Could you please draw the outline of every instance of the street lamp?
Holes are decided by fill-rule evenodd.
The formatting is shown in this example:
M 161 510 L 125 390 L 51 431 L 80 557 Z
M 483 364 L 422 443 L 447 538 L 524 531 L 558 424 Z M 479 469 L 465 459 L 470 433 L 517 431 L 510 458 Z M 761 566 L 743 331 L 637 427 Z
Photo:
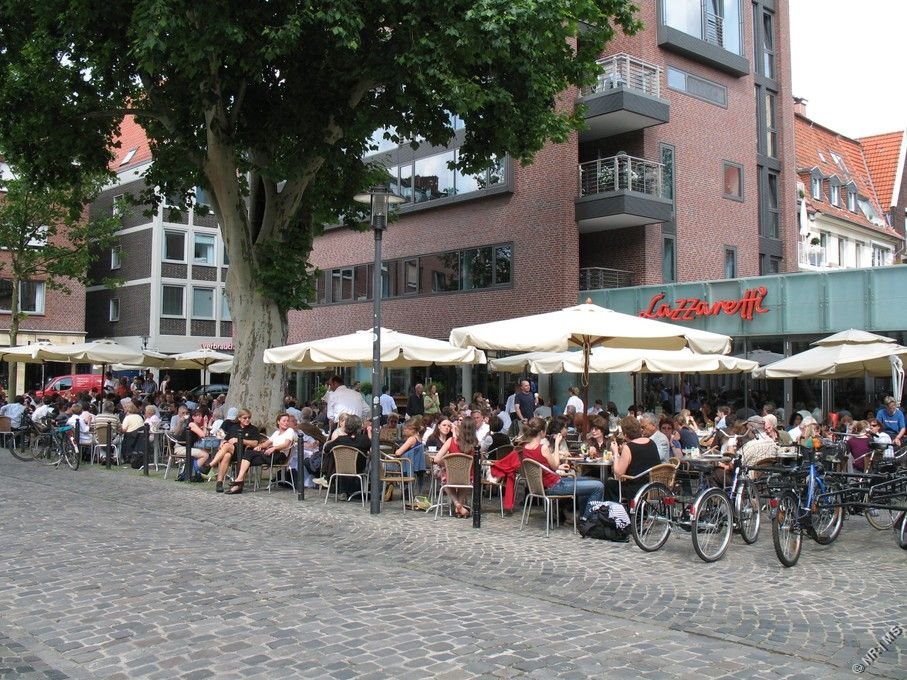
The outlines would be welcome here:
M 371 408 L 372 430 L 370 469 L 370 514 L 380 514 L 381 492 L 380 473 L 380 443 L 379 438 L 381 414 L 380 402 L 381 386 L 381 304 L 382 282 L 382 237 L 387 225 L 387 214 L 390 205 L 404 203 L 405 199 L 388 190 L 385 186 L 377 185 L 354 196 L 354 201 L 370 204 L 371 215 L 370 222 L 373 230 L 375 246 L 373 269 L 373 350 L 372 373 L 372 401 Z

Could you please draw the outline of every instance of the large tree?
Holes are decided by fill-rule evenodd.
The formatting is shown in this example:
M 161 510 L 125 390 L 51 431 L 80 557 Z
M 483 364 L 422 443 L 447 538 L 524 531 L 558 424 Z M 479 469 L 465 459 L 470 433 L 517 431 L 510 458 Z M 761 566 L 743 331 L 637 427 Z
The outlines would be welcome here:
M 444 145 L 452 136 L 450 112 L 466 122 L 466 134 L 458 161 L 467 170 L 480 170 L 492 156 L 509 155 L 526 163 L 548 140 L 563 141 L 581 122 L 571 106 L 558 106 L 558 98 L 570 85 L 590 83 L 597 73 L 596 58 L 615 30 L 636 31 L 635 6 L 628 0 L 456 0 L 439 4 L 400 0 L 267 1 L 123 0 L 114 3 L 90 0 L 0 0 L 0 104 L 6 113 L 0 120 L 0 140 L 12 155 L 59 181 L 78 167 L 107 167 L 110 141 L 124 115 L 134 113 L 151 140 L 154 157 L 146 200 L 180 193 L 190 202 L 192 186 L 208 189 L 230 258 L 227 291 L 235 332 L 236 353 L 230 399 L 266 413 L 279 409 L 282 372 L 261 362 L 263 349 L 287 342 L 287 310 L 305 307 L 312 294 L 313 272 L 307 260 L 320 225 L 344 213 L 352 221 L 350 197 L 368 185 L 372 170 L 361 163 L 374 130 L 385 129 L 394 141 L 417 139 Z
M 24 283 L 41 280 L 46 288 L 69 294 L 73 283 L 96 283 L 90 279 L 89 268 L 94 258 L 114 243 L 114 235 L 120 223 L 112 217 L 88 221 L 86 204 L 95 198 L 102 187 L 100 177 L 91 178 L 83 174 L 75 185 L 51 186 L 33 178 L 21 175 L 12 167 L 13 177 L 4 181 L 0 191 L 0 248 L 4 253 L 0 260 L 0 278 L 9 285 L 11 319 L 9 333 L 10 346 L 16 346 L 20 325 L 26 314 L 19 295 Z M 9 386 L 12 391 L 16 383 L 15 363 L 10 363 Z

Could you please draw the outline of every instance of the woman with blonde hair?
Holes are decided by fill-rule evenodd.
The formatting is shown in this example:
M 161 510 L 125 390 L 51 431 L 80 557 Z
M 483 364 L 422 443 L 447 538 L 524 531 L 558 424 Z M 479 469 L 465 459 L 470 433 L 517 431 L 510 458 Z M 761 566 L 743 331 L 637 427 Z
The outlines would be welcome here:
M 450 454 L 460 453 L 472 456 L 479 445 L 476 435 L 475 420 L 466 416 L 460 423 L 454 425 L 454 435 L 446 440 L 432 461 L 442 467 L 442 486 L 446 481 L 446 473 L 443 463 L 443 459 Z M 454 512 L 458 517 L 465 518 L 470 516 L 470 510 L 465 506 L 467 490 L 463 489 L 445 489 L 454 507 Z

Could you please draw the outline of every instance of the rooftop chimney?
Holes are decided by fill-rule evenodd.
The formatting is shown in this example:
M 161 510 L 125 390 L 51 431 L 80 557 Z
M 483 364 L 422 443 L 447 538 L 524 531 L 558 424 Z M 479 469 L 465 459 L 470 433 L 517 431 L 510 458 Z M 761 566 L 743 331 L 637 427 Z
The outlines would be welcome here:
M 804 98 L 798 97 L 794 97 L 794 113 L 807 117 L 807 104 L 808 100 Z

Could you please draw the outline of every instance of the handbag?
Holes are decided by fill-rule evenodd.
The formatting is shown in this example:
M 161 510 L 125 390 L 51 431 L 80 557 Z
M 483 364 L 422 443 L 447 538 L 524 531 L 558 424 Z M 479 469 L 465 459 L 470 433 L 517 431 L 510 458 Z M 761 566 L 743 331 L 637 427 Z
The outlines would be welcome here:
M 322 453 L 319 451 L 314 453 L 310 456 L 304 459 L 303 466 L 311 474 L 316 477 L 320 475 L 322 464 Z

